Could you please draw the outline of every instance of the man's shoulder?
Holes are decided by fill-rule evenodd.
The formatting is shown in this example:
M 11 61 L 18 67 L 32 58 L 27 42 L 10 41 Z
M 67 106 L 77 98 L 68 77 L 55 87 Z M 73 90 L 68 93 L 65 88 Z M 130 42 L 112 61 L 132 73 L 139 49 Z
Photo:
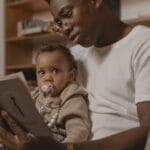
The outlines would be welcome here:
M 150 27 L 142 25 L 138 25 L 134 26 L 128 35 L 123 39 L 123 43 L 128 47 L 136 46 L 134 47 L 138 48 L 142 46 L 141 45 L 150 44 Z
M 147 46 L 148 49 L 150 46 L 150 27 L 142 25 L 138 25 L 134 28 L 136 28 L 135 31 L 136 29 L 135 34 L 136 35 L 132 38 L 134 38 L 136 43 L 137 43 L 137 46 L 138 44 L 140 48 L 142 46 L 144 49 L 144 46 Z
M 150 38 L 150 27 L 142 25 L 137 25 L 132 29 L 134 30 L 136 34 L 141 35 L 139 37 L 144 39 L 149 38 Z

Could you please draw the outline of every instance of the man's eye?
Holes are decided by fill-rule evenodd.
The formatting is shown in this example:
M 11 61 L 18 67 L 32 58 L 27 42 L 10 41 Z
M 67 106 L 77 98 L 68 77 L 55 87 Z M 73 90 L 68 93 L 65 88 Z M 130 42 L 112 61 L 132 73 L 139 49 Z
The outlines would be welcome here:
M 55 19 L 56 26 L 57 24 L 60 28 L 62 25 L 62 23 L 60 19 Z
M 65 9 L 61 15 L 62 18 L 70 18 L 72 15 L 72 10 L 68 9 L 66 9 L 66 11 Z

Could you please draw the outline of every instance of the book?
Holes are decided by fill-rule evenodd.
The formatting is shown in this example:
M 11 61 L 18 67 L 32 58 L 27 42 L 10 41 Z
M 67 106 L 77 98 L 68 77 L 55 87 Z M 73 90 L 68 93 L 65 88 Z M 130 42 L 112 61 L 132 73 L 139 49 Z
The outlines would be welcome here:
M 49 32 L 50 22 L 42 21 L 42 20 L 26 19 L 28 20 L 19 21 L 17 24 L 17 34 L 19 37 L 25 35 L 35 34 L 42 33 L 47 33 Z
M 51 134 L 50 130 L 46 124 L 47 123 L 44 123 L 43 119 L 40 115 L 36 109 L 32 100 L 32 98 L 28 89 L 27 88 L 26 84 L 24 82 L 20 77 L 20 74 L 14 74 L 16 75 L 12 75 L 2 78 L 0 78 L 0 109 L 2 109 L 8 112 L 10 116 L 15 119 L 20 126 L 26 131 L 31 133 L 36 136 L 51 136 Z

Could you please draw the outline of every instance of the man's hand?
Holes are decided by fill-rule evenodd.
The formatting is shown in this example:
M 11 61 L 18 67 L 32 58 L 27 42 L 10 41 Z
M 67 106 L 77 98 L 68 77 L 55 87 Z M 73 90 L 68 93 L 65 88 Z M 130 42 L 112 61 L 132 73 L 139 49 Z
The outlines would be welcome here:
M 7 123 L 14 134 L 11 133 L 4 129 L 5 128 L 0 127 L 0 143 L 2 143 L 5 147 L 5 149 L 13 150 L 17 150 L 22 149 L 20 148 L 24 146 L 24 145 L 32 140 L 35 140 L 35 138 L 28 133 L 24 132 L 24 130 L 18 126 L 14 120 L 6 113 L 8 112 L 3 111 L 2 110 L 1 115 Z
M 34 137 L 34 136 L 30 134 L 25 132 L 22 128 L 18 126 L 16 122 L 9 116 L 7 112 L 3 111 L 2 111 L 1 115 L 3 118 L 7 123 L 14 134 L 11 133 L 4 129 L 5 128 L 0 127 L 0 143 L 4 144 L 5 150 L 40 150 L 42 149 L 47 150 L 66 150 L 66 144 L 61 144 L 54 141 L 51 136 L 47 137 Z

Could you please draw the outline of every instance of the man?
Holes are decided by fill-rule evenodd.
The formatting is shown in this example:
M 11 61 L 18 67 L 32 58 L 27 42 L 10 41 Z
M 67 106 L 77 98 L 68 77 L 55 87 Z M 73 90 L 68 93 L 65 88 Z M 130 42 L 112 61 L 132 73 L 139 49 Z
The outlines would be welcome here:
M 79 44 L 82 46 L 78 46 L 71 49 L 73 54 L 79 62 L 79 70 L 78 81 L 89 91 L 89 108 L 91 113 L 92 127 L 92 133 L 90 138 L 94 141 L 71 145 L 71 148 L 78 150 L 84 149 L 89 150 L 109 149 L 113 150 L 126 149 L 143 149 L 144 147 L 150 125 L 150 80 L 149 76 L 150 66 L 150 29 L 143 26 L 137 26 L 133 28 L 123 23 L 113 15 L 106 5 L 104 0 L 46 0 L 50 4 L 50 8 L 57 24 L 58 29 L 63 33 L 75 44 Z M 16 127 L 15 123 L 10 123 L 17 137 L 5 131 L 4 129 L 0 128 L 0 134 L 1 140 L 7 147 L 12 148 L 20 146 L 29 150 L 31 146 L 37 149 L 46 144 L 45 150 L 48 149 L 62 150 L 66 149 L 67 145 L 61 144 L 56 144 L 52 139 L 48 141 L 42 138 L 41 137 L 39 142 L 30 142 L 26 145 L 27 139 L 26 134 L 18 127 Z M 11 118 L 5 113 L 3 113 L 4 118 L 10 122 L 12 122 Z

